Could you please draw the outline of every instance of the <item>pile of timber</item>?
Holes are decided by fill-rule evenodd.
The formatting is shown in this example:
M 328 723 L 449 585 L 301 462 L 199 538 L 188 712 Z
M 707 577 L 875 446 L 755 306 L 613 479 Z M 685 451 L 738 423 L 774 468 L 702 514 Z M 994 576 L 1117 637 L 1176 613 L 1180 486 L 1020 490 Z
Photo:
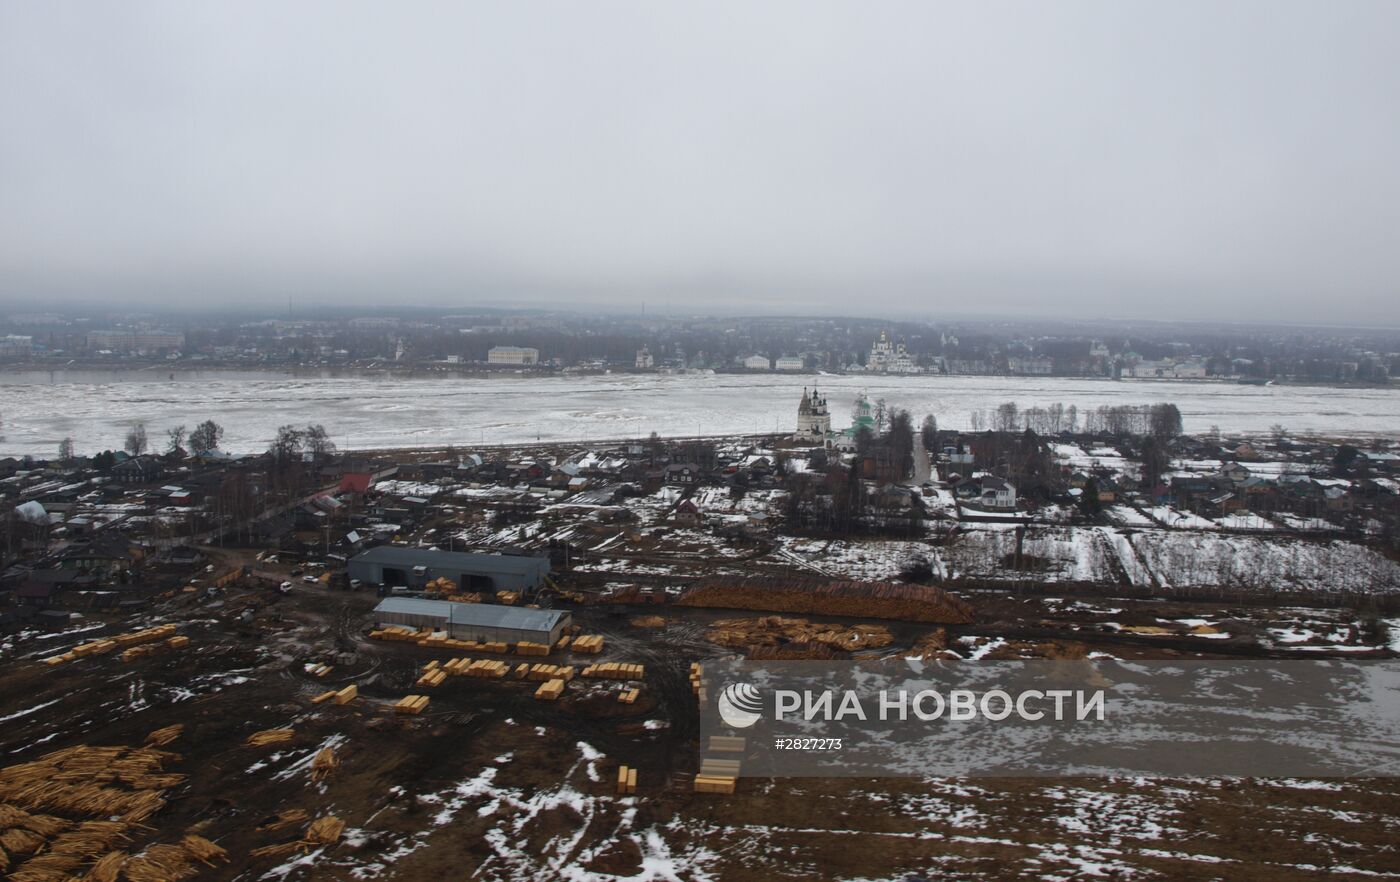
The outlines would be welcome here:
M 429 697 L 425 695 L 408 695 L 398 701 L 393 707 L 393 713 L 415 715 L 419 714 L 429 705 Z
M 338 766 L 338 762 L 333 747 L 327 746 L 320 749 L 313 760 L 311 768 L 311 776 L 314 781 L 322 781 L 335 771 Z
M 323 663 L 318 663 L 307 669 L 307 673 L 318 678 L 323 678 L 329 674 L 334 668 Z
M 250 851 L 249 856 L 255 859 L 262 858 L 281 858 L 299 851 L 308 852 L 321 847 L 334 844 L 341 838 L 345 825 L 343 821 L 331 815 L 325 815 L 310 823 L 299 839 L 258 848 Z M 305 819 L 306 813 L 300 809 L 284 812 L 274 823 L 258 828 L 262 832 L 273 832 L 291 826 L 295 826 Z
M 564 635 L 555 643 L 554 648 L 556 650 L 564 650 L 569 648 L 573 640 L 573 637 L 568 635 Z
M 373 639 L 402 642 L 416 642 L 432 633 L 430 629 L 419 631 L 402 626 L 391 625 L 381 629 L 370 630 L 369 637 Z
M 179 648 L 188 643 L 188 638 L 175 638 L 176 624 L 168 623 L 162 625 L 130 632 L 77 645 L 67 652 L 43 660 L 46 665 L 54 666 L 78 659 L 103 655 L 119 649 L 137 648 L 163 640 L 167 641 L 171 648 Z M 130 660 L 152 654 L 150 651 L 142 653 L 135 653 L 129 657 L 127 652 L 122 653 L 123 660 Z
M 153 656 L 169 650 L 175 650 L 182 649 L 188 646 L 191 638 L 181 635 L 166 638 L 163 642 L 137 645 L 124 649 L 121 653 L 121 659 L 125 662 L 134 661 Z
M 500 641 L 486 642 L 466 641 L 435 634 L 416 640 L 417 645 L 437 649 L 449 649 L 461 651 L 473 651 L 506 654 L 509 650 L 509 644 Z
M 570 665 L 556 665 L 537 663 L 528 667 L 527 678 L 532 681 L 540 681 L 552 679 L 572 680 L 575 675 L 575 668 Z
M 598 654 L 602 652 L 604 647 L 604 638 L 600 635 L 581 635 L 573 639 L 570 647 L 573 652 L 589 654 Z
M 697 775 L 694 781 L 694 792 L 703 793 L 734 794 L 737 782 L 737 776 Z
M 495 597 L 497 602 L 504 605 L 514 605 L 518 603 L 520 599 L 520 593 L 512 591 L 501 591 L 496 593 Z
M 744 609 L 862 618 L 874 618 L 947 624 L 966 624 L 972 621 L 972 607 L 964 601 L 938 587 L 888 582 L 834 581 L 800 577 L 770 578 L 737 578 L 717 577 L 700 581 L 685 591 L 676 602 L 682 605 L 698 607 Z
M 423 687 L 432 688 L 437 686 L 446 680 L 448 675 L 446 671 L 439 669 L 426 670 L 416 681 L 416 685 Z
M 591 665 L 584 668 L 581 673 L 582 677 L 592 679 L 637 680 L 644 679 L 645 669 L 643 665 L 637 664 L 611 662 Z
M 245 745 L 253 747 L 260 747 L 287 743 L 295 737 L 295 730 L 288 728 L 281 728 L 258 731 L 246 738 Z
M 708 640 L 722 646 L 743 649 L 750 653 L 761 647 L 774 648 L 794 646 L 807 650 L 816 645 L 823 645 L 845 652 L 883 648 L 893 643 L 893 636 L 887 627 L 880 625 L 815 625 L 803 618 L 787 618 L 775 615 L 755 618 L 738 618 L 717 620 L 706 635 Z M 766 653 L 765 658 L 778 657 Z M 790 655 L 799 658 L 803 655 Z
M 626 704 L 633 704 L 639 696 L 640 691 L 639 688 L 631 688 L 618 693 L 618 702 Z
M 550 648 L 547 644 L 542 644 L 525 641 L 521 641 L 516 644 L 516 654 L 526 656 L 547 656 L 550 652 Z
M 336 705 L 345 705 L 358 698 L 358 687 L 354 684 L 350 684 L 339 690 L 330 690 L 314 696 L 311 700 L 314 704 L 321 704 L 332 699 Z
M 16 882 L 52 882 L 79 878 L 115 881 L 128 862 L 126 849 L 138 837 L 154 831 L 144 823 L 165 805 L 165 791 L 184 782 L 185 775 L 163 772 L 164 765 L 179 755 L 151 747 L 75 747 L 52 752 L 33 761 L 0 769 L 0 875 Z M 144 853 L 160 857 L 179 869 L 181 879 L 194 875 L 189 866 L 196 860 L 209 861 L 223 857 L 221 849 L 202 839 L 191 852 L 174 845 L 152 846 Z M 139 880 L 142 866 L 139 862 L 124 878 Z M 163 850 L 175 850 L 167 857 Z
M 509 672 L 509 666 L 504 662 L 496 660 L 478 659 L 457 672 L 469 677 L 486 678 L 498 678 L 505 677 Z
M 692 662 L 690 666 L 689 676 L 689 680 L 693 693 L 699 698 L 702 703 L 705 699 L 705 694 L 703 682 L 703 666 L 697 662 Z
M 184 729 L 184 724 L 174 724 L 153 731 L 146 736 L 145 746 L 157 748 L 166 746 L 179 738 Z
M 556 678 L 541 684 L 534 693 L 534 697 L 539 700 L 553 701 L 558 699 L 562 694 L 565 688 L 565 680 Z
M 637 769 L 623 765 L 619 767 L 617 781 L 617 793 L 620 795 L 632 794 L 636 792 L 637 782 Z

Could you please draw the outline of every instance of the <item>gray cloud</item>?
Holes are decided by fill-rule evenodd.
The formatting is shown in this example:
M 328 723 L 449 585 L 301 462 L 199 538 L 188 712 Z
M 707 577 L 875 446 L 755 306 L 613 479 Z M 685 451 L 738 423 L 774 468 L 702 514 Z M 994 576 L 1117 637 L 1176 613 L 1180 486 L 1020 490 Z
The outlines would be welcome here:
M 0 299 L 129 297 L 148 302 L 211 298 L 483 303 L 515 298 L 849 312 L 1012 312 L 1398 322 L 1400 130 L 1400 7 L 1392 3 L 659 3 L 25 3 L 0 1 Z

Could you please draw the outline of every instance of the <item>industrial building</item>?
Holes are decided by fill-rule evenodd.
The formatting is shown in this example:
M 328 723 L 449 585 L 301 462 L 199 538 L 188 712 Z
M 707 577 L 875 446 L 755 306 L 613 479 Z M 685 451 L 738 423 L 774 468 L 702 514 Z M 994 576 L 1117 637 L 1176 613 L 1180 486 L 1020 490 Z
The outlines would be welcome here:
M 453 639 L 483 642 L 498 641 L 512 643 L 527 641 L 552 646 L 561 638 L 564 629 L 571 624 L 571 615 L 568 611 L 525 608 L 491 604 L 468 604 L 412 598 L 387 598 L 373 610 L 377 627 L 396 625 L 419 629 L 427 627 L 437 631 L 444 631 Z
M 417 589 L 438 578 L 445 578 L 457 585 L 462 592 L 532 591 L 540 587 L 548 577 L 550 566 L 548 557 L 452 552 L 396 546 L 380 546 L 361 553 L 348 561 L 348 576 L 370 585 L 400 586 Z

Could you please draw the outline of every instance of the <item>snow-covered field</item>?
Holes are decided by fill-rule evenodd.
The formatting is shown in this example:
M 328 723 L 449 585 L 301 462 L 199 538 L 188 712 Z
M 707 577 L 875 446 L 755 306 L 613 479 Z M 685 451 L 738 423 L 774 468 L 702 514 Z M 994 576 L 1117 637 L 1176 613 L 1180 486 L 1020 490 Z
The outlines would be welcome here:
M 817 382 L 828 395 L 838 428 L 860 389 L 916 414 L 935 413 L 944 428 L 969 428 L 970 414 L 1012 400 L 1023 406 L 1074 404 L 1082 411 L 1105 405 L 1170 401 L 1180 406 L 1187 431 L 1265 432 L 1276 423 L 1294 432 L 1400 436 L 1400 390 L 1245 385 L 1162 381 L 1113 381 L 1066 378 L 729 375 L 675 376 L 630 374 L 539 378 L 482 378 L 288 377 L 270 373 L 186 372 L 169 381 L 167 372 L 0 373 L 0 455 L 53 454 L 60 439 L 71 435 L 80 453 L 120 447 L 129 424 L 144 420 L 154 439 L 166 427 L 214 418 L 226 428 L 224 447 L 236 453 L 264 450 L 280 424 L 322 423 L 340 447 L 357 448 L 482 444 L 643 436 L 654 431 L 666 436 L 791 430 L 802 388 Z

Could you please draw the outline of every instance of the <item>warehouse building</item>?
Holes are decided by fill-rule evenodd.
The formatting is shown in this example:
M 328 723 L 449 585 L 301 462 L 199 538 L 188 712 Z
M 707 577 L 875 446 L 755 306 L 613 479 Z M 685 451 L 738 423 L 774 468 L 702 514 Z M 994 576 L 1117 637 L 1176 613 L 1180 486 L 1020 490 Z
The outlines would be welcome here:
M 571 614 L 566 611 L 524 608 L 490 604 L 468 604 L 412 598 L 387 598 L 374 609 L 375 624 L 379 627 L 398 625 L 417 629 L 426 628 L 445 632 L 453 639 L 483 642 L 498 641 L 513 643 L 526 641 L 553 646 L 571 623 Z
M 438 578 L 445 578 L 456 584 L 461 592 L 533 591 L 545 583 L 550 571 L 549 559 L 543 556 L 505 555 L 437 551 L 428 549 L 393 546 L 380 546 L 361 553 L 348 561 L 348 576 L 370 585 L 400 586 L 417 589 Z

